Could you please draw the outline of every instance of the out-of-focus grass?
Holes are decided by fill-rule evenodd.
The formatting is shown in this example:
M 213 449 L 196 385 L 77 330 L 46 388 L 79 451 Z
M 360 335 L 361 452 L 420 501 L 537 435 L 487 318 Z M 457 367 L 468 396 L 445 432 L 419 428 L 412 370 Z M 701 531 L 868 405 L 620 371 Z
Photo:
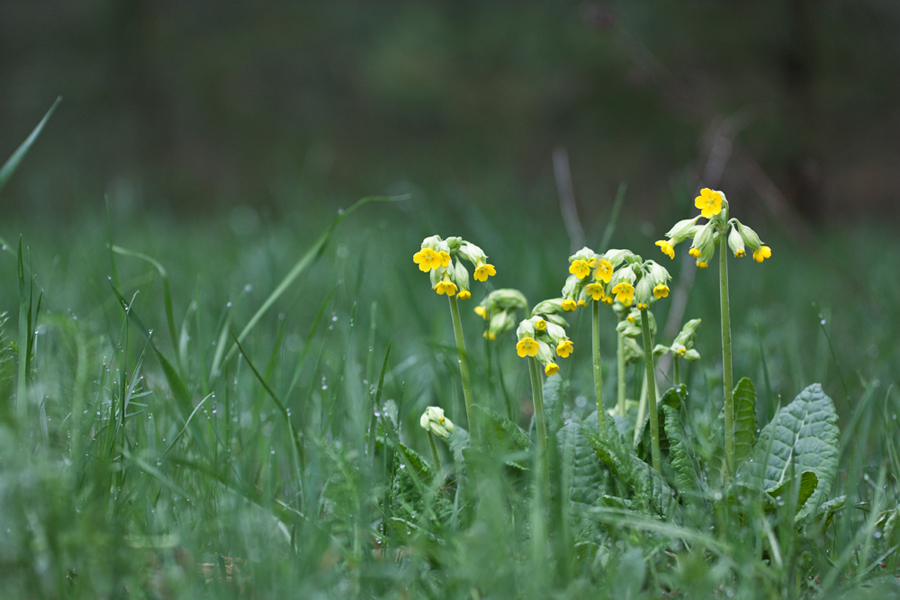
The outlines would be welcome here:
M 338 228 L 321 255 L 273 305 L 232 354 L 232 328 L 237 335 L 329 222 L 300 215 L 245 230 L 249 217 L 192 224 L 115 222 L 110 229 L 114 244 L 152 257 L 165 267 L 170 284 L 177 346 L 170 337 L 159 271 L 145 261 L 108 251 L 106 223 L 91 217 L 67 228 L 23 226 L 25 279 L 44 291 L 27 394 L 27 418 L 16 417 L 15 319 L 5 322 L 0 368 L 0 576 L 6 598 L 109 597 L 543 597 L 552 590 L 566 598 L 652 598 L 667 590 L 682 597 L 790 597 L 829 586 L 826 593 L 863 593 L 862 582 L 876 598 L 893 586 L 897 562 L 884 525 L 898 502 L 900 396 L 893 389 L 900 361 L 896 349 L 900 326 L 900 246 L 891 231 L 870 226 L 820 234 L 828 255 L 800 246 L 774 223 L 764 237 L 775 253 L 764 265 L 734 260 L 731 283 L 736 375 L 752 377 L 758 388 L 761 424 L 809 383 L 820 381 L 837 405 L 843 437 L 841 468 L 831 496 L 849 496 L 816 548 L 787 525 L 772 532 L 782 552 L 778 559 L 762 546 L 764 517 L 742 523 L 738 514 L 705 515 L 687 510 L 681 525 L 597 508 L 607 529 L 600 544 L 562 548 L 568 572 L 531 554 L 529 488 L 496 457 L 471 460 L 481 468 L 477 508 L 456 497 L 450 516 L 427 527 L 386 527 L 388 450 L 381 442 L 374 457 L 366 437 L 382 362 L 391 343 L 381 396 L 398 408 L 397 439 L 427 457 L 428 444 L 416 421 L 426 405 L 442 405 L 453 422 L 466 425 L 446 300 L 436 296 L 410 259 L 425 234 L 463 235 L 485 248 L 498 272 L 491 285 L 521 288 L 532 302 L 557 295 L 567 272 L 568 241 L 552 203 L 544 215 L 504 214 L 416 198 L 402 205 L 367 205 Z M 474 299 L 462 304 L 476 400 L 505 415 L 507 394 L 521 424 L 527 428 L 529 391 L 525 364 L 514 356 L 512 339 L 482 340 L 482 320 L 470 312 L 482 292 L 476 287 Z M 700 427 L 721 401 L 717 282 L 713 270 L 697 273 L 685 318 L 704 318 L 697 345 L 704 358 L 687 370 L 695 426 Z M 572 321 L 576 353 L 561 372 L 570 383 L 562 400 L 576 413 L 589 411 L 590 381 L 588 320 L 579 312 Z M 611 243 L 655 258 L 653 225 L 625 221 Z M 1 253 L 0 303 L 11 316 L 19 309 L 15 254 Z M 603 334 L 608 397 L 615 397 L 612 318 Z M 140 328 L 151 330 L 151 342 L 173 367 L 167 375 Z M 179 408 L 175 379 L 184 385 L 191 406 Z M 569 523 L 556 521 L 553 536 L 574 537 Z M 129 316 L 114 293 L 112 261 Z M 18 230 L 7 223 L 2 234 L 12 240 Z M 811 568 L 822 574 L 818 581 L 805 579 Z M 441 509 L 437 495 L 424 511 Z M 605 223 L 589 228 L 599 240 Z

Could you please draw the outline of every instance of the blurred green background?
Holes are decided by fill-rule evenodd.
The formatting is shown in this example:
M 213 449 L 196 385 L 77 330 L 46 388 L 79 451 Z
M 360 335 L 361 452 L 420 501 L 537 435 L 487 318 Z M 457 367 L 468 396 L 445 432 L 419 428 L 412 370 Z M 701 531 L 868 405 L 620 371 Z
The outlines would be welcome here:
M 897 214 L 900 165 L 900 4 L 890 0 L 830 1 L 798 0 L 612 2 L 608 3 L 472 1 L 205 2 L 5 0 L 0 5 L 0 156 L 9 156 L 59 94 L 65 99 L 38 143 L 0 199 L 5 218 L 48 220 L 100 212 L 105 194 L 118 215 L 208 218 L 245 205 L 277 218 L 298 209 L 317 214 L 369 194 L 413 191 L 428 203 L 462 210 L 476 205 L 558 211 L 552 154 L 555 147 L 567 150 L 578 209 L 588 225 L 604 217 L 618 181 L 630 182 L 627 218 L 669 219 L 674 187 L 689 189 L 722 173 L 718 186 L 734 198 L 778 216 L 790 211 L 815 224 Z M 248 213 L 242 207 L 233 217 L 241 222 Z

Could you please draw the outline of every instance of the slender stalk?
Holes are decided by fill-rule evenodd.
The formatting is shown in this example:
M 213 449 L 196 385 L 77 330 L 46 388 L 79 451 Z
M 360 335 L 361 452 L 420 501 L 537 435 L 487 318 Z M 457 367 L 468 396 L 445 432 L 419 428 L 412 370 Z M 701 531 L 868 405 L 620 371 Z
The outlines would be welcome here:
M 618 412 L 620 416 L 624 417 L 626 412 L 626 381 L 625 346 L 624 334 L 619 333 L 617 343 L 617 400 Z
M 540 486 L 544 500 L 544 506 L 549 507 L 550 489 L 547 448 L 548 436 L 542 394 L 542 384 L 540 374 L 540 368 L 535 358 L 529 357 L 528 361 L 532 388 L 535 420 L 538 436 L 538 462 Z
M 725 444 L 727 473 L 729 477 L 734 473 L 734 453 L 735 449 L 734 438 L 733 378 L 732 349 L 727 260 L 727 225 L 722 227 L 719 236 L 720 270 L 720 290 L 723 354 L 723 377 L 725 412 Z M 724 222 L 727 224 L 728 219 L 727 208 L 725 208 Z
M 637 445 L 642 429 L 642 425 L 647 412 L 647 384 L 646 369 L 644 369 L 644 373 L 641 377 L 642 382 L 638 406 L 638 410 L 635 423 L 633 442 Z M 635 366 L 635 378 L 639 376 L 637 365 Z
M 449 296 L 450 307 L 458 353 L 458 360 L 460 368 L 466 410 L 467 420 L 473 440 L 478 441 L 479 437 L 478 432 L 473 413 L 473 399 L 465 345 L 457 301 L 456 296 Z
M 427 431 L 428 438 L 434 461 L 436 469 L 439 475 L 442 471 L 442 467 L 434 437 L 433 433 L 431 431 Z
M 599 430 L 601 434 L 607 434 L 606 416 L 603 399 L 602 378 L 602 373 L 600 355 L 599 328 L 599 310 L 600 302 L 594 300 L 592 315 L 592 338 L 593 360 L 593 370 Z
M 673 377 L 675 386 L 679 386 L 681 382 L 680 379 L 680 371 L 679 360 L 677 355 L 673 353 Z
M 641 308 L 641 314 L 643 339 L 648 395 L 648 405 L 650 416 L 652 467 L 661 473 L 660 438 L 656 396 L 653 357 L 648 314 L 647 309 Z

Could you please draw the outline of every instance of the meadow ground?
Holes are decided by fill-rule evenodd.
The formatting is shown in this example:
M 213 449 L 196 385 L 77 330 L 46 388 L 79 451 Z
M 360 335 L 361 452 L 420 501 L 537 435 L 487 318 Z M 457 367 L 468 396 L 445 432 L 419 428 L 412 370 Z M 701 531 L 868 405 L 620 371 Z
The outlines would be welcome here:
M 785 464 L 783 488 L 727 485 L 717 473 L 721 460 L 722 365 L 717 268 L 696 272 L 683 319 L 702 318 L 695 345 L 701 360 L 681 366 L 688 393 L 669 393 L 663 476 L 650 474 L 647 435 L 633 448 L 630 435 L 600 440 L 593 410 L 590 309 L 580 309 L 567 318 L 575 352 L 543 389 L 549 435 L 549 494 L 542 494 L 528 365 L 516 355 L 512 332 L 489 342 L 474 307 L 491 288 L 519 288 L 531 303 L 557 296 L 568 274 L 569 239 L 552 203 L 544 216 L 492 213 L 414 196 L 406 201 L 365 204 L 329 232 L 330 216 L 297 214 L 277 222 L 242 213 L 192 224 L 86 217 L 65 227 L 32 221 L 3 225 L 0 302 L 6 313 L 0 357 L 0 570 L 4 598 L 659 598 L 880 598 L 898 595 L 896 550 L 900 544 L 900 396 L 895 387 L 900 359 L 900 247 L 895 230 L 870 224 L 816 232 L 814 244 L 771 222 L 765 238 L 775 254 L 761 265 L 748 259 L 730 261 L 735 380 L 749 376 L 756 388 L 748 443 L 769 439 L 759 431 L 809 385 L 819 382 L 836 410 L 840 435 L 830 487 L 817 467 L 805 472 L 799 458 Z M 459 304 L 484 445 L 470 442 L 449 309 L 411 260 L 425 235 L 461 235 L 484 248 L 498 272 L 485 284 L 473 282 L 473 298 Z M 671 269 L 673 294 L 686 278 L 684 245 L 671 262 L 654 245 L 669 223 L 637 223 L 627 199 L 609 245 L 628 248 Z M 613 408 L 617 392 L 616 315 L 608 310 L 601 321 L 600 346 L 607 408 Z M 420 417 L 427 406 L 442 406 L 459 431 L 435 446 L 443 466 L 437 469 Z M 626 370 L 628 400 L 641 395 L 641 362 Z M 663 340 L 671 301 L 652 305 Z M 814 433 L 798 432 L 808 456 L 823 452 Z M 598 251 L 606 223 L 587 231 Z M 689 458 L 691 478 L 678 468 L 679 450 Z M 672 373 L 668 370 L 658 376 L 664 396 Z M 18 233 L 22 232 L 21 274 L 17 270 Z

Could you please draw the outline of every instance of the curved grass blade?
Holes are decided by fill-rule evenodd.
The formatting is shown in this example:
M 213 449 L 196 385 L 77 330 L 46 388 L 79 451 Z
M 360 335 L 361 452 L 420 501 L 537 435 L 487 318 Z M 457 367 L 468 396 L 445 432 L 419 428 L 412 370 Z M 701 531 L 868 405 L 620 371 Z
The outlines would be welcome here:
M 22 143 L 0 169 L 0 190 L 2 190 L 34 143 L 63 97 L 58 97 L 42 119 L 27 138 Z

